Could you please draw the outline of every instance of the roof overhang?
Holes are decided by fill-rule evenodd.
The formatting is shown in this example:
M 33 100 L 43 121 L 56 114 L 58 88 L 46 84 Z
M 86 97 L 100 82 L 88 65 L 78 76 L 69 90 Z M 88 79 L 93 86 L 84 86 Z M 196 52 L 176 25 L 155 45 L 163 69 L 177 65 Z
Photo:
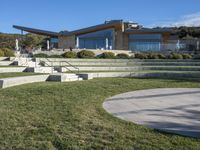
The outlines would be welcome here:
M 122 29 L 122 26 L 123 22 L 121 21 L 116 21 L 118 22 L 114 22 L 102 24 L 94 26 L 93 26 L 86 28 L 81 29 L 69 32 L 60 32 L 60 34 L 65 36 L 76 35 L 76 36 L 78 35 L 85 34 L 93 32 L 102 30 L 112 28 L 118 29 Z
M 54 37 L 58 37 L 59 33 L 50 31 L 43 30 L 32 28 L 25 27 L 21 26 L 13 25 L 13 28 L 21 30 L 32 33 L 41 35 Z

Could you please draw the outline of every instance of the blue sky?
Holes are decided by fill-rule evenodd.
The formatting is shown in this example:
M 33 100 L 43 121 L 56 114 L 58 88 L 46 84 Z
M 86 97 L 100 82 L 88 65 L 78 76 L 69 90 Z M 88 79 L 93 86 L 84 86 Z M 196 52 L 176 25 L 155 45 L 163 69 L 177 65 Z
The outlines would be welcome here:
M 200 26 L 200 0 L 0 0 L 0 32 L 15 33 L 19 33 L 19 31 L 12 28 L 12 24 L 43 29 L 54 31 L 68 30 L 72 30 L 98 24 L 104 22 L 105 20 L 118 19 L 131 20 L 139 23 L 145 26 L 154 26 L 161 25 L 159 26 L 186 25 L 191 25 Z

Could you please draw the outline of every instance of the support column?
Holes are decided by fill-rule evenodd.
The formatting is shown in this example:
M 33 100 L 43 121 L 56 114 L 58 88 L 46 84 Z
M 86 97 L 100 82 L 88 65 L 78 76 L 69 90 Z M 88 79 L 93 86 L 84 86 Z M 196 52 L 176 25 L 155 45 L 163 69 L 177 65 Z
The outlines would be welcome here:
M 106 39 L 106 50 L 110 49 L 109 48 L 109 41 L 107 37 Z
M 76 48 L 79 49 L 79 37 L 77 35 L 76 40 Z
M 20 53 L 22 53 L 23 40 L 23 30 L 21 30 L 21 40 L 20 49 Z
M 51 49 L 50 48 L 50 42 L 51 41 L 47 40 L 47 50 Z

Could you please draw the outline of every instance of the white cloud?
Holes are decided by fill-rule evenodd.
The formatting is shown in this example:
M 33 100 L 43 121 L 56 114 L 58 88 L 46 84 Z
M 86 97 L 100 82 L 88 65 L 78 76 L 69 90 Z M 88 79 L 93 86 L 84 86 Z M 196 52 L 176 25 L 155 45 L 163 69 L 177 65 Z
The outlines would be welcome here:
M 200 26 L 200 12 L 198 12 L 196 13 L 190 14 L 182 16 L 178 19 L 177 20 L 173 20 L 167 21 L 158 22 L 155 24 L 149 26 L 153 27 L 159 26 L 164 27 L 172 27 L 177 26 L 175 27 L 184 26 Z

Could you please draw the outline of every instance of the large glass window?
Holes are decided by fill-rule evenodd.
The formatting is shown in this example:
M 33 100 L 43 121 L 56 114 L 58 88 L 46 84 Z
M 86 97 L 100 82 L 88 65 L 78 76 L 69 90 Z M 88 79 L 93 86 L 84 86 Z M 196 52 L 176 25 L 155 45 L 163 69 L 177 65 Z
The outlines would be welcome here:
M 58 38 L 50 38 L 50 47 L 53 48 L 58 48 Z
M 78 41 L 77 47 L 81 48 L 92 49 L 113 49 L 113 29 L 106 29 L 108 30 L 104 30 L 95 32 L 82 35 L 78 36 L 77 39 L 78 37 L 77 43 Z
M 137 34 L 139 35 L 129 35 L 129 49 L 135 51 L 159 51 L 161 48 L 161 40 L 162 36 L 159 34 L 139 34 L 141 35 Z

